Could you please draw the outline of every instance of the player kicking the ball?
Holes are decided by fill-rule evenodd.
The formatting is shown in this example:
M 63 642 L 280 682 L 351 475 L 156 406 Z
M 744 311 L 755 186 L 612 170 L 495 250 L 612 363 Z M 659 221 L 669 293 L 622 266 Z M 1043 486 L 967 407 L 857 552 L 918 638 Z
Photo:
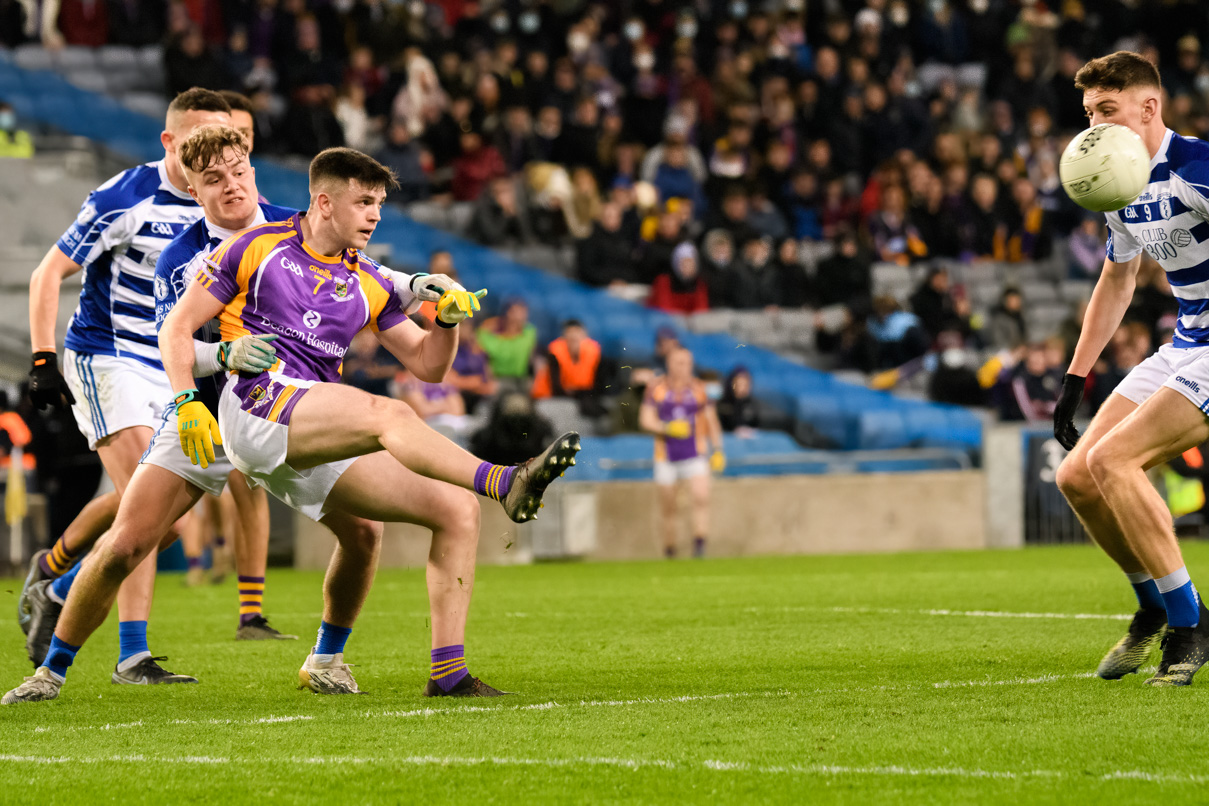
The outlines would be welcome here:
M 214 443 L 220 443 L 218 424 L 193 387 L 193 332 L 219 315 L 223 336 L 277 336 L 277 360 L 270 371 L 232 376 L 222 391 L 218 412 L 224 425 L 226 454 L 238 469 L 300 512 L 330 525 L 333 520 L 414 522 L 434 530 L 427 573 L 433 629 L 432 671 L 424 692 L 428 696 L 494 696 L 501 693 L 468 674 L 464 654 L 465 622 L 472 590 L 480 511 L 471 489 L 500 501 L 518 523 L 533 518 L 548 484 L 572 463 L 579 446 L 578 434 L 565 434 L 533 460 L 512 468 L 479 461 L 427 427 L 407 405 L 337 384 L 341 360 L 355 334 L 367 324 L 415 376 L 431 381 L 443 378 L 458 345 L 455 325 L 478 308 L 477 296 L 455 288 L 439 297 L 437 327 L 425 331 L 407 317 L 390 279 L 360 252 L 374 231 L 394 175 L 370 158 L 350 149 L 328 149 L 312 160 L 310 210 L 289 220 L 251 228 L 220 245 L 163 324 L 159 338 L 173 386 L 181 445 L 192 462 L 204 468 L 216 459 Z M 116 534 L 103 554 L 85 569 L 65 609 L 44 666 L 3 699 L 8 703 L 54 698 L 81 643 L 101 624 L 122 578 L 154 548 L 159 523 Z M 340 541 L 325 580 L 324 614 L 316 645 L 299 672 L 301 685 L 321 693 L 357 693 L 359 689 L 343 659 L 343 648 L 370 587 L 376 563 L 379 534 L 371 541 Z
M 1148 683 L 1157 686 L 1186 686 L 1209 657 L 1209 614 L 1191 581 L 1174 534 L 1171 514 L 1144 471 L 1209 439 L 1209 199 L 1209 143 L 1176 135 L 1162 123 L 1160 75 L 1148 61 L 1131 52 L 1118 52 L 1086 64 L 1075 77 L 1091 124 L 1123 124 L 1140 136 L 1151 156 L 1150 182 L 1134 203 L 1106 215 L 1109 229 L 1106 257 L 1055 412 L 1055 436 L 1070 452 L 1058 470 L 1057 483 L 1089 533 L 1125 573 L 1136 591 L 1139 607 L 1125 636 L 1102 660 L 1096 674 L 1108 680 L 1137 672 L 1160 639 L 1163 649 L 1158 672 Z M 1181 314 L 1173 340 L 1132 370 L 1103 405 L 1081 439 L 1073 424 L 1087 375 L 1129 308 L 1144 248 L 1165 270 Z

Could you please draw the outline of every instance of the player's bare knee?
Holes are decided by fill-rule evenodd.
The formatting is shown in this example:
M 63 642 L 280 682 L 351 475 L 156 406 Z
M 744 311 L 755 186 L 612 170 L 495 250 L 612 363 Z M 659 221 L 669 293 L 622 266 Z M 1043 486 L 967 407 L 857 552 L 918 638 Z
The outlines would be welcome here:
M 374 556 L 378 551 L 381 543 L 383 532 L 383 523 L 359 518 L 345 525 L 336 533 L 341 546 L 345 551 L 367 556 Z
M 1117 450 L 1111 439 L 1105 439 L 1089 450 L 1086 455 L 1086 462 L 1088 470 L 1098 488 L 1102 491 L 1106 484 L 1111 484 L 1116 477 L 1130 470 L 1128 458 Z
M 101 564 L 102 571 L 107 576 L 119 576 L 123 578 L 135 569 L 150 552 L 152 547 L 147 541 L 138 539 L 134 534 L 127 532 L 118 532 L 113 534 L 98 559 Z
M 1091 475 L 1086 462 L 1086 454 L 1069 454 L 1058 467 L 1055 480 L 1058 487 L 1066 499 L 1074 506 L 1078 506 L 1083 503 L 1100 497 L 1099 491 L 1095 481 Z
M 477 539 L 480 530 L 481 516 L 481 509 L 477 494 L 458 488 L 454 488 L 448 517 L 450 521 L 449 525 L 452 531 Z

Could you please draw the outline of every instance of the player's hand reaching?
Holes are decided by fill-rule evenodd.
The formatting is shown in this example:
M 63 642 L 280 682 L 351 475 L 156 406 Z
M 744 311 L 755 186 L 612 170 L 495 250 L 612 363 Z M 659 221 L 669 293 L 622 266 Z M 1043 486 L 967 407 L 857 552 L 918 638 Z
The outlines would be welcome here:
M 1067 450 L 1073 450 L 1079 440 L 1080 435 L 1074 424 L 1074 419 L 1083 398 L 1086 378 L 1081 376 L 1066 374 L 1063 379 L 1062 388 L 1054 412 L 1054 435 L 1058 442 Z
M 684 439 L 690 437 L 692 432 L 692 425 L 686 420 L 672 420 L 666 424 L 665 431 L 665 436 L 676 439 Z
M 182 449 L 193 465 L 200 465 L 204 469 L 215 461 L 214 445 L 221 445 L 222 441 L 217 421 L 202 402 L 193 399 L 197 389 L 191 389 L 178 394 L 175 399 L 179 434 Z
M 408 287 L 415 298 L 423 302 L 438 302 L 447 291 L 467 291 L 464 287 L 448 276 L 443 274 L 429 274 L 421 272 L 411 276 Z
M 458 324 L 466 318 L 473 316 L 476 311 L 480 310 L 479 300 L 486 296 L 487 290 L 483 289 L 473 293 L 457 289 L 445 291 L 437 300 L 437 319 L 439 323 L 447 327 L 452 327 Z
M 219 361 L 226 370 L 259 373 L 272 367 L 276 361 L 275 347 L 272 343 L 279 337 L 275 335 L 244 335 L 230 342 L 223 342 L 219 354 Z
M 32 403 L 38 410 L 44 410 L 48 407 L 62 409 L 75 404 L 75 399 L 57 364 L 57 355 L 53 350 L 33 353 L 30 375 L 29 392 Z

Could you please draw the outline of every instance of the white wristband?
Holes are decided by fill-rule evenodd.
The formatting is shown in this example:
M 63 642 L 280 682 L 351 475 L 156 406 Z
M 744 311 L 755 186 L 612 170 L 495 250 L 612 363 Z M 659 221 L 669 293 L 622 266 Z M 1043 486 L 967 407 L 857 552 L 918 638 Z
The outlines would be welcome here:
M 221 343 L 209 343 L 193 340 L 195 358 L 192 375 L 196 378 L 207 377 L 224 371 L 219 358 Z

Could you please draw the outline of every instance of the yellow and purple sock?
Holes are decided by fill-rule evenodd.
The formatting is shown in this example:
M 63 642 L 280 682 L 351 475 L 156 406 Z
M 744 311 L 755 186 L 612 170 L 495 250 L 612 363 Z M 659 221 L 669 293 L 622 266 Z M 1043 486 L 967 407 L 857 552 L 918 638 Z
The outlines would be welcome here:
M 44 577 L 52 579 L 57 578 L 68 572 L 75 564 L 79 557 L 79 553 L 73 553 L 67 549 L 62 535 L 54 544 L 49 552 L 39 557 L 39 567 Z
M 462 679 L 468 675 L 465 659 L 464 645 L 449 645 L 431 651 L 431 677 L 443 691 L 447 692 L 454 688 Z
M 243 626 L 262 614 L 263 599 L 265 584 L 265 578 L 239 575 L 238 580 L 240 626 Z
M 343 652 L 347 640 L 351 632 L 351 628 L 337 626 L 321 620 L 321 625 L 318 631 L 316 644 L 313 650 L 313 655 L 320 655 L 329 656 Z
M 474 481 L 475 492 L 500 502 L 509 493 L 516 466 L 497 465 L 486 462 L 482 462 L 476 471 Z

